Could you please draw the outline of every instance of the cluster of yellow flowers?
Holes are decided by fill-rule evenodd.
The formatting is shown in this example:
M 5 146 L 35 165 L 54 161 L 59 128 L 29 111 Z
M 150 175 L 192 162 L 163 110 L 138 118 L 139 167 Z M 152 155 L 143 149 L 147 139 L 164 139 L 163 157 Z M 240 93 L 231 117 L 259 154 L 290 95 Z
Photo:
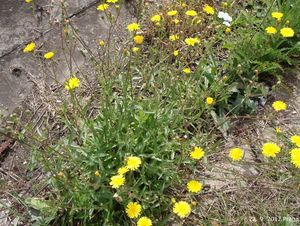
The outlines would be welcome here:
M 34 42 L 29 42 L 31 43 L 27 44 L 23 50 L 24 53 L 28 53 L 33 52 L 35 51 L 36 45 Z M 44 59 L 48 60 L 53 58 L 55 54 L 53 53 L 55 52 L 50 51 L 48 53 L 47 51 L 44 55 Z
M 173 197 L 172 201 L 174 204 L 173 208 L 173 212 L 181 218 L 183 218 L 188 217 L 192 210 L 192 209 L 189 203 L 185 201 L 180 201 L 176 202 L 176 201 Z M 203 184 L 200 182 L 196 180 L 191 180 L 187 183 L 186 187 L 188 192 L 193 193 L 199 193 L 202 189 L 203 188 Z M 193 148 L 193 149 L 189 154 L 190 158 L 194 160 L 198 160 L 202 159 L 205 154 L 205 153 L 201 147 L 197 147 L 197 146 Z M 192 204 L 195 205 L 197 204 L 193 201 Z
M 114 6 L 117 8 L 119 8 L 119 5 L 115 4 L 119 2 L 117 1 L 119 0 L 106 0 L 106 3 L 105 3 L 100 4 L 97 8 L 97 10 L 102 11 L 106 11 L 109 7 L 111 5 L 107 4 L 108 3 L 114 4 Z
M 284 27 L 280 29 L 280 34 L 284 37 L 286 38 L 293 37 L 295 33 L 293 29 L 289 27 Z M 281 21 L 284 15 L 283 13 L 279 12 L 272 12 L 271 16 L 279 22 Z M 265 29 L 268 34 L 273 35 L 277 33 L 277 28 L 273 26 L 269 26 Z M 277 26 L 281 25 L 278 23 L 277 23 L 278 24 Z
M 128 217 L 132 219 L 137 218 L 140 216 L 142 210 L 142 206 L 137 202 L 129 202 L 127 206 L 125 211 Z M 152 226 L 152 220 L 150 218 L 143 216 L 142 218 L 141 216 L 137 222 L 137 226 Z
M 296 148 L 295 148 L 290 151 L 291 157 L 291 163 L 295 165 L 295 167 L 300 168 L 300 136 L 298 135 L 295 135 L 291 136 L 290 141 L 298 147 Z M 271 142 L 268 142 L 262 145 L 262 154 L 266 157 L 276 157 L 277 154 L 281 152 L 281 147 L 279 146 L 275 143 Z M 234 161 L 238 161 L 242 159 L 244 155 L 244 151 L 242 149 L 238 148 L 234 148 L 230 150 L 229 157 Z M 288 109 L 287 108 L 286 103 L 278 100 L 273 102 L 272 106 L 276 112 L 281 111 Z M 279 134 L 282 132 L 280 128 L 276 127 L 276 133 Z
M 125 184 L 125 177 L 124 175 L 129 171 L 136 171 L 140 166 L 142 162 L 140 158 L 139 157 L 131 156 L 126 159 L 126 166 L 124 166 L 118 169 L 118 174 L 114 176 L 111 177 L 110 186 L 111 184 L 112 188 L 116 188 L 116 189 Z

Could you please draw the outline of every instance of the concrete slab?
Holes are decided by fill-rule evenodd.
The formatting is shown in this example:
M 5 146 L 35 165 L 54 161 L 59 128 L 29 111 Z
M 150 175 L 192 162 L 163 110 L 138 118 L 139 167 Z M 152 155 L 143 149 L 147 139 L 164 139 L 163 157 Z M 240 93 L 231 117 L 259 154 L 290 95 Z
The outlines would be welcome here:
M 0 38 L 0 111 L 6 115 L 12 112 L 28 94 L 35 82 L 40 85 L 52 83 L 53 79 L 61 82 L 78 71 L 80 67 L 88 64 L 88 58 L 82 56 L 83 45 L 77 41 L 72 47 L 71 54 L 65 44 L 62 24 L 58 22 L 62 19 L 61 1 L 36 0 L 34 4 L 28 4 L 23 1 L 8 0 L 0 5 L 0 25 L 1 31 Z M 104 14 L 96 10 L 97 5 L 99 1 L 95 0 L 66 0 L 65 2 L 67 15 L 77 33 L 80 35 L 84 43 L 96 54 L 99 49 L 98 42 L 101 39 L 106 39 L 109 32 L 109 23 L 105 18 Z M 112 32 L 112 38 L 117 45 L 126 36 L 125 28 L 127 23 L 133 20 L 133 16 L 128 11 L 127 7 L 121 7 L 121 12 L 118 19 L 118 22 Z M 25 45 L 31 41 L 35 41 L 37 47 L 34 54 L 24 54 L 22 51 Z M 55 52 L 55 58 L 50 62 L 45 62 L 42 56 L 46 51 L 51 51 Z M 70 68 L 70 58 L 73 66 L 74 67 Z

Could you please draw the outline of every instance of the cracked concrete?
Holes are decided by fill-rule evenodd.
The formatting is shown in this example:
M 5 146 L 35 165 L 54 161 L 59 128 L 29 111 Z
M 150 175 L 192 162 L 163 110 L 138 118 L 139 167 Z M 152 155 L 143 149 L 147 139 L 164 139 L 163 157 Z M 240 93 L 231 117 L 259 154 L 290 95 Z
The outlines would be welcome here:
M 78 68 L 86 66 L 88 58 L 83 56 L 83 48 L 82 43 L 77 43 L 72 46 L 73 49 L 71 53 L 66 48 L 66 42 L 62 37 L 64 28 L 60 22 L 62 17 L 61 1 L 57 0 L 48 1 L 46 0 L 37 0 L 31 3 L 25 3 L 25 1 L 8 0 L 0 5 L 0 28 L 1 32 L 0 37 L 0 112 L 5 115 L 11 113 L 25 99 L 35 83 L 46 84 L 53 82 L 53 79 L 61 82 L 77 71 L 70 67 L 70 53 L 72 56 L 72 64 Z M 104 16 L 104 14 L 96 10 L 97 5 L 101 1 L 93 0 L 67 0 L 65 3 L 67 16 L 85 44 L 95 53 L 99 52 L 98 40 L 106 38 L 109 30 L 109 25 Z M 127 7 L 122 6 L 120 15 L 112 36 L 115 43 L 119 43 L 119 37 L 122 37 L 127 23 L 134 19 Z M 24 54 L 22 50 L 27 43 L 33 41 L 37 44 L 35 54 Z M 42 55 L 48 51 L 55 51 L 55 57 L 52 62 L 44 62 Z M 46 69 L 52 68 L 51 73 Z

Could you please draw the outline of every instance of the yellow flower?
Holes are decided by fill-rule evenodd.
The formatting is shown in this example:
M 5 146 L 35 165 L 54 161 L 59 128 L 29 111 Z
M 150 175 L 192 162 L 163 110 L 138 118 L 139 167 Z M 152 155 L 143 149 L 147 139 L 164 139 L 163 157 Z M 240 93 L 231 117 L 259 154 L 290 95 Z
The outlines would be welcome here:
M 279 111 L 286 110 L 287 107 L 285 102 L 281 101 L 275 101 L 274 103 L 273 101 L 272 107 L 273 107 L 275 111 Z
M 294 167 L 300 168 L 300 148 L 294 148 L 296 149 L 292 149 L 290 152 L 291 156 L 291 163 L 292 163 L 296 166 Z
M 100 46 L 104 46 L 105 44 L 104 40 L 100 40 L 99 43 Z
M 133 47 L 132 50 L 133 52 L 137 52 L 141 49 L 137 47 Z
M 63 172 L 60 171 L 60 172 L 56 175 L 60 177 L 64 177 L 65 176 Z
M 229 157 L 234 161 L 238 161 L 242 159 L 244 155 L 244 151 L 242 149 L 238 148 L 234 148 L 230 150 Z
M 119 1 L 117 0 L 107 0 L 107 3 L 117 3 Z
M 152 222 L 151 219 L 150 219 L 147 217 L 142 217 L 138 220 L 137 225 L 138 226 L 152 226 Z
M 293 137 L 292 135 L 290 139 L 291 141 L 293 143 L 298 147 L 300 147 L 300 136 L 298 135 L 293 135 Z
M 108 4 L 104 3 L 105 4 L 100 4 L 97 8 L 97 10 L 101 11 L 105 11 L 109 6 Z
M 140 29 L 140 25 L 136 23 L 132 23 L 128 25 L 127 28 L 129 31 L 135 31 Z
M 125 179 L 123 175 L 114 175 L 116 176 L 112 176 L 111 179 L 110 184 L 112 187 L 113 188 L 118 188 L 123 185 L 124 185 L 125 181 Z
M 100 176 L 100 173 L 98 169 L 96 172 L 95 170 L 95 176 L 98 177 Z
M 195 147 L 193 151 L 191 152 L 190 153 L 190 157 L 193 159 L 198 160 L 202 158 L 203 157 L 205 153 L 202 148 L 198 147 Z
M 206 103 L 209 105 L 212 105 L 214 101 L 215 100 L 211 97 L 207 97 L 206 99 Z
M 179 36 L 177 35 L 170 35 L 169 38 L 170 41 L 175 41 L 179 39 Z
M 294 30 L 291 28 L 285 27 L 287 28 L 282 28 L 280 31 L 281 35 L 284 37 L 293 37 L 294 35 Z
M 201 191 L 203 187 L 202 183 L 199 182 L 195 180 L 192 180 L 188 182 L 187 187 L 188 191 L 190 192 L 197 193 Z
M 78 88 L 80 84 L 80 80 L 76 77 L 74 77 L 76 76 L 72 77 L 66 81 L 65 85 L 65 89 L 69 91 L 74 90 L 72 89 Z
M 231 31 L 231 30 L 228 26 L 225 30 L 225 33 L 230 33 Z
M 187 10 L 185 13 L 186 15 L 194 17 L 195 16 L 197 16 L 197 12 L 194 10 Z
M 174 56 L 178 56 L 179 55 L 179 51 L 177 50 L 176 49 L 173 53 Z
M 46 59 L 50 59 L 53 58 L 54 54 L 54 52 L 46 52 L 48 53 L 44 54 L 44 58 Z
M 189 204 L 187 202 L 183 201 L 180 201 L 175 203 L 173 208 L 173 212 L 179 216 L 180 218 L 184 218 L 188 216 L 191 212 L 191 208 Z
M 28 3 L 32 2 L 32 0 L 25 0 L 26 3 Z
M 281 149 L 277 144 L 273 143 L 265 143 L 262 148 L 262 152 L 264 156 L 265 155 L 267 157 L 276 157 L 276 153 L 277 154 L 279 153 Z
M 34 51 L 34 50 L 36 46 L 34 42 L 30 42 L 32 43 L 27 44 L 23 50 L 24 53 L 28 53 Z
M 175 23 L 173 24 L 178 24 L 180 21 L 177 19 L 173 19 L 175 20 L 171 20 Z
M 186 68 L 185 68 L 181 71 L 184 72 L 186 74 L 190 74 L 191 73 L 191 69 L 188 67 Z
M 277 134 L 282 133 L 282 131 L 280 127 L 276 127 L 275 129 L 276 133 L 279 133 Z
M 270 26 L 265 29 L 268 34 L 276 34 L 277 32 L 276 28 L 271 26 Z
M 137 44 L 142 44 L 144 40 L 144 37 L 140 35 L 136 35 L 134 38 L 134 42 Z
M 130 170 L 126 167 L 120 167 L 118 170 L 118 174 L 121 175 L 127 174 L 126 173 Z
M 226 2 L 222 2 L 222 6 L 225 7 L 229 6 L 228 5 L 228 3 Z
M 175 10 L 170 10 L 172 11 L 168 11 L 167 14 L 169 16 L 174 16 L 178 14 L 179 13 Z
M 271 14 L 273 18 L 278 19 L 276 20 L 281 21 L 282 17 L 283 17 L 283 13 L 279 12 L 272 12 L 272 14 Z
M 213 15 L 215 12 L 214 8 L 208 5 L 205 5 L 203 9 L 204 12 L 208 14 Z
M 156 23 L 161 21 L 161 16 L 159 15 L 155 15 L 151 17 L 151 21 L 153 22 L 157 22 Z
M 131 202 L 127 205 L 126 209 L 126 213 L 129 218 L 136 218 L 140 215 L 142 207 L 141 206 L 141 205 L 136 202 Z
M 185 3 L 183 3 L 181 4 L 182 8 L 184 8 L 188 5 Z
M 172 196 L 171 201 L 173 204 L 176 203 L 176 199 L 173 197 Z
M 131 156 L 127 158 L 127 163 L 126 167 L 130 170 L 133 171 L 137 170 L 140 166 L 142 162 L 140 158 L 138 157 Z
M 188 46 L 194 46 L 195 44 L 199 44 L 200 42 L 201 41 L 197 38 L 187 38 L 186 37 L 185 42 Z

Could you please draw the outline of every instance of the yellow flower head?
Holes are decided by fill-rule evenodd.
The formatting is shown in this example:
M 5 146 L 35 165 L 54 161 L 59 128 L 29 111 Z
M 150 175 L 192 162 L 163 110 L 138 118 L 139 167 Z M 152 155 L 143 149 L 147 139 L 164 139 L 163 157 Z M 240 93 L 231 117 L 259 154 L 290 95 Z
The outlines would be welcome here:
M 44 54 L 44 58 L 46 59 L 50 59 L 53 58 L 54 54 L 55 56 L 54 52 L 46 52 L 48 53 Z
M 170 41 L 175 41 L 179 39 L 179 36 L 177 35 L 170 35 L 169 38 Z
M 262 148 L 262 152 L 264 156 L 265 155 L 267 157 L 276 157 L 276 153 L 277 155 L 281 150 L 281 149 L 277 144 L 273 143 L 265 143 Z
M 234 148 L 230 150 L 229 157 L 234 161 L 238 161 L 242 159 L 244 155 L 244 151 L 242 149 L 238 148 Z
M 296 149 L 292 149 L 290 152 L 291 158 L 291 163 L 295 165 L 295 167 L 300 168 L 300 148 L 294 148 Z
M 277 32 L 276 28 L 271 26 L 270 26 L 265 29 L 268 34 L 276 34 Z
M 277 134 L 283 133 L 282 132 L 282 131 L 280 127 L 276 127 L 275 130 Z
M 130 170 L 126 167 L 120 167 L 118 170 L 118 174 L 121 175 L 127 174 L 126 173 Z
M 177 50 L 176 49 L 173 53 L 174 56 L 178 56 L 179 55 L 179 51 Z
M 34 51 L 34 50 L 36 46 L 34 42 L 30 42 L 32 43 L 27 44 L 23 50 L 24 53 L 28 53 Z
M 176 199 L 173 197 L 172 196 L 171 201 L 173 204 L 176 203 Z
M 175 19 L 171 21 L 175 24 L 178 24 L 180 21 L 177 19 Z
M 142 162 L 140 158 L 138 157 L 131 156 L 127 158 L 127 163 L 126 167 L 130 170 L 133 171 L 137 170 L 140 166 Z
M 155 15 L 151 17 L 151 21 L 157 23 L 161 21 L 161 16 L 159 15 Z
M 104 40 L 100 40 L 99 43 L 100 46 L 104 46 L 105 44 Z
M 141 49 L 137 47 L 133 47 L 132 50 L 133 52 L 137 52 Z
M 271 14 L 273 18 L 278 19 L 276 20 L 281 21 L 282 17 L 283 17 L 283 13 L 279 12 L 272 12 L 272 14 Z
M 275 111 L 279 111 L 286 110 L 287 107 L 285 102 L 281 101 L 275 101 L 274 103 L 273 101 L 272 107 L 273 107 Z
M 208 97 L 206 98 L 206 102 L 208 105 L 212 105 L 214 103 L 214 99 L 212 97 Z
M 201 41 L 197 38 L 187 38 L 186 37 L 185 42 L 188 46 L 195 46 L 195 44 L 199 44 L 200 42 Z
M 104 3 L 102 4 L 100 4 L 97 8 L 98 11 L 104 11 L 110 6 L 108 4 Z
M 194 10 L 188 10 L 184 13 L 188 16 L 192 16 L 191 17 L 197 16 L 197 12 Z
M 141 205 L 136 202 L 132 202 L 128 203 L 128 204 L 126 208 L 126 213 L 129 218 L 136 218 L 140 215 L 142 207 L 141 206 Z
M 80 84 L 80 80 L 76 77 L 74 77 L 76 76 L 72 77 L 66 81 L 65 85 L 65 89 L 69 91 L 71 91 L 76 88 L 78 88 Z
M 140 35 L 136 35 L 134 38 L 134 42 L 137 44 L 142 44 L 144 40 L 144 36 Z
M 170 10 L 172 11 L 168 11 L 167 14 L 169 16 L 174 16 L 178 14 L 179 13 L 175 10 Z
M 222 2 L 222 6 L 225 7 L 229 6 L 228 5 L 228 3 L 226 2 Z
M 186 3 L 182 3 L 181 6 L 183 8 L 184 8 L 188 5 Z
M 184 218 L 188 216 L 191 212 L 191 208 L 189 204 L 187 202 L 183 201 L 180 201 L 175 203 L 173 208 L 173 212 L 179 216 L 180 218 Z
M 32 0 L 25 0 L 26 3 L 28 3 L 32 2 Z
M 300 147 L 300 136 L 298 135 L 293 135 L 293 137 L 292 135 L 290 139 L 291 141 L 293 143 L 298 147 Z
M 95 176 L 98 177 L 100 176 L 100 173 L 98 169 L 96 172 L 95 170 Z
M 188 67 L 186 68 L 185 68 L 181 71 L 186 74 L 190 74 L 191 73 L 191 69 Z
M 65 176 L 63 172 L 60 171 L 60 172 L 56 175 L 60 177 L 64 177 Z
M 225 30 L 225 33 L 230 33 L 231 31 L 231 30 L 228 26 Z
M 282 28 L 280 31 L 281 35 L 284 37 L 288 38 L 289 37 L 293 37 L 294 35 L 295 34 L 293 29 L 292 28 L 284 27 L 286 28 Z
M 105 2 L 110 3 L 117 3 L 119 1 L 117 0 L 108 0 Z
M 138 220 L 137 225 L 138 226 L 152 226 L 152 222 L 151 219 L 150 219 L 147 217 L 142 217 Z
M 205 153 L 202 148 L 198 147 L 195 147 L 193 151 L 191 153 L 190 151 L 190 156 L 192 159 L 199 160 L 203 157 Z
M 203 187 L 202 183 L 199 182 L 195 180 L 192 180 L 187 183 L 187 188 L 189 192 L 197 193 L 201 191 Z
M 204 12 L 210 15 L 213 15 L 215 12 L 214 8 L 208 5 L 205 5 L 203 9 Z
M 132 23 L 128 25 L 127 28 L 129 31 L 135 31 L 140 29 L 140 25 L 137 23 Z
M 111 177 L 110 186 L 111 184 L 112 188 L 116 188 L 116 189 L 123 185 L 124 185 L 125 181 L 125 179 L 123 175 L 114 175 L 116 176 L 113 176 Z

